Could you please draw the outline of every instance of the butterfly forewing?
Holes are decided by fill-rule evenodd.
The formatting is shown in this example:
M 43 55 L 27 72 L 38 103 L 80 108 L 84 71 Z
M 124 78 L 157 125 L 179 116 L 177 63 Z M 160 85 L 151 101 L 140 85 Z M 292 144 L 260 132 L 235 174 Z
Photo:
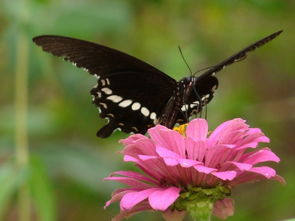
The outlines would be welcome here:
M 235 54 L 231 56 L 223 61 L 214 66 L 197 78 L 201 79 L 209 76 L 218 72 L 227 66 L 234 63 L 242 60 L 246 58 L 247 54 L 248 53 L 265 44 L 275 38 L 282 33 L 282 30 L 279 31 L 274 33 L 252 44 Z
M 148 128 L 154 125 L 154 121 L 160 114 L 166 103 L 176 86 L 176 81 L 172 78 L 150 65 L 136 58 L 119 51 L 97 44 L 81 40 L 66 37 L 56 36 L 38 36 L 32 40 L 45 51 L 49 52 L 56 56 L 61 57 L 73 63 L 78 67 L 85 68 L 89 73 L 98 77 L 98 84 L 90 91 L 93 97 L 93 101 L 99 108 L 101 117 L 109 119 L 109 123 L 98 132 L 98 136 L 105 137 L 109 136 L 115 128 L 119 128 L 126 132 L 144 133 Z

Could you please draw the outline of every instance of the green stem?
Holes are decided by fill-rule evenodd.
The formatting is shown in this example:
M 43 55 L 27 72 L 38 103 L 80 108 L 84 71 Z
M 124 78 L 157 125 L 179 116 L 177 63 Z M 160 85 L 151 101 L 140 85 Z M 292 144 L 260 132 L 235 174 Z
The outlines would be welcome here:
M 28 55 L 28 41 L 26 37 L 23 33 L 19 33 L 19 38 L 17 44 L 17 61 L 16 65 L 15 100 L 15 115 L 16 129 L 15 133 L 16 155 L 16 162 L 19 169 L 27 168 L 29 155 L 28 150 L 27 125 L 27 89 Z M 20 221 L 30 221 L 30 198 L 29 187 L 26 181 L 19 189 L 18 200 L 18 215 Z
M 194 221 L 210 221 L 211 219 L 212 212 L 213 206 L 213 202 L 212 204 L 211 200 L 204 200 L 199 202 L 194 205 L 191 205 L 188 209 L 189 212 Z

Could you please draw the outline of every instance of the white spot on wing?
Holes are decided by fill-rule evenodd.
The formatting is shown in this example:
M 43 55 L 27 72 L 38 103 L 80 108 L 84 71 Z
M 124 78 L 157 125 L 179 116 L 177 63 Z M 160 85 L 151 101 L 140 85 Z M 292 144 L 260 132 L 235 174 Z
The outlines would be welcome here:
M 199 106 L 199 101 L 194 101 L 191 105 L 190 103 L 190 107 L 191 109 L 195 107 Z
M 130 128 L 137 132 L 140 131 L 135 127 L 134 126 Z
M 116 103 L 120 102 L 123 98 L 117 95 L 110 95 L 112 96 L 108 96 L 107 99 L 112 101 L 112 102 Z
M 155 114 L 157 113 L 153 112 L 150 114 L 150 119 L 152 120 L 156 120 L 157 115 Z
M 145 117 L 149 116 L 150 112 L 149 111 L 146 107 L 142 107 L 141 109 L 141 113 L 145 116 L 147 116 Z
M 97 93 L 97 94 L 99 98 L 101 98 L 101 94 L 98 90 Z
M 132 110 L 134 110 L 135 111 L 140 109 L 141 105 L 140 103 L 136 102 L 134 104 L 133 102 L 132 108 L 131 106 Z
M 182 106 L 181 110 L 184 111 L 188 110 L 188 107 L 190 107 L 186 104 Z
M 122 129 L 118 127 L 119 128 L 117 128 L 113 131 L 118 131 L 116 130 L 121 131 L 122 131 Z
M 105 86 L 106 83 L 104 79 L 101 79 L 101 82 L 102 86 Z
M 109 117 L 105 117 L 105 118 L 107 121 L 108 124 L 110 121 Z
M 105 87 L 100 90 L 104 92 L 104 93 L 109 95 L 112 94 L 112 90 L 106 87 Z
M 107 104 L 100 102 L 99 104 L 105 108 L 106 110 L 107 108 Z
M 110 85 L 110 82 L 108 78 L 106 78 L 106 81 L 107 85 Z
M 203 96 L 201 100 L 203 101 L 209 98 L 211 96 L 208 94 L 204 96 Z
M 110 113 L 107 113 L 109 114 L 105 114 L 108 116 L 114 118 L 114 115 Z
M 120 103 L 119 102 L 119 106 L 124 108 L 129 106 L 132 102 L 132 100 L 128 99 L 129 100 L 125 100 Z

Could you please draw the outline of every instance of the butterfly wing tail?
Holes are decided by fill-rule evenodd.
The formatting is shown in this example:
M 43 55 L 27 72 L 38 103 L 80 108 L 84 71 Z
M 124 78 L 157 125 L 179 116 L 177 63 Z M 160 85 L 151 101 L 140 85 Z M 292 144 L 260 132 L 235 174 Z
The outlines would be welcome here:
M 116 123 L 115 122 L 111 120 L 110 122 L 99 130 L 96 135 L 101 138 L 105 138 L 110 136 L 112 133 L 117 127 Z

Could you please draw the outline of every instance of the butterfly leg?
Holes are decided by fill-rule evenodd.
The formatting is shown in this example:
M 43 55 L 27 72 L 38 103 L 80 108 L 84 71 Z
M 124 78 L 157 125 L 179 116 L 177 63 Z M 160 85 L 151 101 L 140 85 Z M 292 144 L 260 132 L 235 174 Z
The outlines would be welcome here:
M 200 96 L 195 87 L 193 87 L 194 92 L 197 98 L 197 100 L 199 103 L 199 104 L 198 108 L 197 113 L 200 113 L 200 117 L 202 117 L 202 101 Z
M 176 97 L 174 96 L 172 96 L 169 100 L 164 109 L 163 113 L 160 118 L 159 121 L 160 124 L 169 128 L 171 128 L 175 125 L 177 116 L 180 110 L 180 106 L 179 108 L 176 104 Z

